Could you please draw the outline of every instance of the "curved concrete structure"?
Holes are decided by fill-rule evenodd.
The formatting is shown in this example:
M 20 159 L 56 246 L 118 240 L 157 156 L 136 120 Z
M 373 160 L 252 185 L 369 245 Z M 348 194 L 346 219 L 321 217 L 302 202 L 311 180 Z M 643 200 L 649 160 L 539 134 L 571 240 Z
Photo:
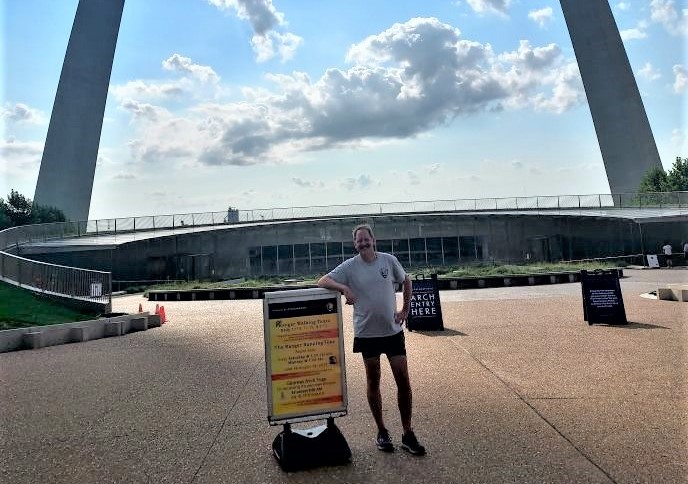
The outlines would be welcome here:
M 223 280 L 241 277 L 280 275 L 321 274 L 355 254 L 351 240 L 351 228 L 360 222 L 367 222 L 374 226 L 379 250 L 394 253 L 406 268 L 498 262 L 537 262 L 625 256 L 644 253 L 657 253 L 666 239 L 676 245 L 688 237 L 688 214 L 677 210 L 666 210 L 663 216 L 657 216 L 657 210 L 631 210 L 617 209 L 604 211 L 553 210 L 548 213 L 531 211 L 429 213 L 338 217 L 272 222 L 258 222 L 219 226 L 148 231 L 24 244 L 18 248 L 22 256 L 51 263 L 109 271 L 113 273 L 113 290 L 122 281 L 185 279 Z

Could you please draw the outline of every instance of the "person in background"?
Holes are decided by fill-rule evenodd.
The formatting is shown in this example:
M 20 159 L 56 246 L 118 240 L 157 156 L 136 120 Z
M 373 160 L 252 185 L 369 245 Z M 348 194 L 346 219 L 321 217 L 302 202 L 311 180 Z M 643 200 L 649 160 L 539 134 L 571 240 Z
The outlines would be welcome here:
M 683 245 L 684 260 L 684 264 L 688 265 L 688 239 Z
M 412 392 L 408 369 L 404 334 L 402 326 L 407 319 L 412 292 L 412 282 L 394 255 L 376 251 L 372 228 L 367 223 L 353 228 L 354 245 L 358 255 L 345 261 L 319 280 L 318 286 L 338 291 L 344 295 L 347 304 L 353 304 L 354 343 L 353 352 L 362 354 L 367 380 L 367 396 L 369 405 L 378 430 L 376 444 L 379 450 L 390 452 L 394 450 L 394 445 L 383 419 L 380 385 L 381 372 L 380 355 L 386 353 L 397 387 L 397 399 L 403 430 L 401 448 L 417 456 L 425 455 L 426 450 L 417 440 L 411 424 L 412 410 Z M 403 308 L 397 312 L 395 284 L 403 283 Z
M 673 264 L 672 257 L 672 247 L 668 240 L 662 248 L 663 252 L 665 256 L 667 268 L 672 268 Z

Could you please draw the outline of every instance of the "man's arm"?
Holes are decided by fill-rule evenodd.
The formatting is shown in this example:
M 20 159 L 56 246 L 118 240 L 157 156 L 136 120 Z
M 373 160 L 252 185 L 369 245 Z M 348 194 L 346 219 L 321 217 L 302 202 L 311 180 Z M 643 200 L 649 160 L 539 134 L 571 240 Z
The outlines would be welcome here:
M 399 324 L 403 324 L 407 320 L 410 307 L 410 303 L 412 294 L 412 283 L 410 278 L 407 273 L 402 284 L 403 306 L 401 310 L 395 313 L 395 321 Z
M 317 285 L 320 287 L 338 291 L 344 295 L 346 300 L 346 304 L 350 304 L 351 305 L 355 303 L 355 297 L 353 293 L 349 287 L 345 284 L 339 283 L 327 275 L 325 275 L 318 280 Z

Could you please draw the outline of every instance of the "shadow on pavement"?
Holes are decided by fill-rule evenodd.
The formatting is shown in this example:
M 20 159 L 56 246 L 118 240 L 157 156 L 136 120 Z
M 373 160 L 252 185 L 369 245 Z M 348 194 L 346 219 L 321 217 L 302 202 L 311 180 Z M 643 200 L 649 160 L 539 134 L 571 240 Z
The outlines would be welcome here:
M 414 330 L 411 332 L 427 336 L 434 337 L 445 336 L 443 337 L 460 336 L 467 336 L 467 334 L 451 329 L 445 329 L 441 331 L 424 331 Z

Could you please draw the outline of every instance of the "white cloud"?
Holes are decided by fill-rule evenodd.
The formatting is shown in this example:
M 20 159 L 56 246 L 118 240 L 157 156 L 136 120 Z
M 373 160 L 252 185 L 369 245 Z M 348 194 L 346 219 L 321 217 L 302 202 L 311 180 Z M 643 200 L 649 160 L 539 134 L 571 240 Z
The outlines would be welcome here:
M 39 167 L 43 149 L 43 143 L 30 141 L 18 141 L 15 137 L 11 136 L 0 142 L 0 157 L 3 161 L 0 165 L 0 173 L 22 177 L 24 177 L 28 174 L 34 174 Z
M 119 172 L 112 177 L 113 179 L 127 181 L 134 180 L 137 178 L 133 173 L 129 172 Z
M 143 100 L 171 98 L 177 98 L 187 93 L 189 82 L 183 79 L 173 82 L 164 82 L 137 80 L 130 81 L 122 85 L 110 85 L 110 91 L 119 101 L 132 99 Z
M 423 167 L 424 171 L 429 175 L 433 175 L 437 174 L 441 167 L 441 163 L 435 163 L 431 165 L 427 165 Z
M 419 185 L 420 183 L 420 175 L 416 172 L 412 170 L 408 170 L 406 173 L 407 177 L 407 183 L 411 185 Z
M 489 44 L 463 39 L 459 30 L 434 18 L 415 18 L 364 39 L 350 48 L 346 59 L 353 64 L 348 70 L 332 68 L 313 81 L 306 73 L 276 74 L 267 76 L 274 88 L 245 88 L 243 102 L 225 103 L 207 102 L 169 112 L 134 97 L 123 100 L 123 107 L 147 122 L 138 126 L 139 132 L 130 146 L 136 160 L 173 162 L 181 159 L 208 165 L 247 165 L 284 162 L 301 152 L 334 148 L 360 148 L 370 144 L 416 136 L 436 127 L 449 124 L 454 118 L 486 111 L 529 108 L 562 112 L 586 101 L 575 61 L 565 59 L 556 43 L 538 47 L 522 40 L 517 50 L 496 55 Z M 160 85 L 144 83 L 145 89 L 135 83 L 141 93 L 160 92 Z M 362 186 L 360 179 L 344 186 Z
M 577 63 L 573 62 L 567 64 L 545 76 L 544 81 L 552 85 L 551 93 L 549 97 L 543 94 L 536 94 L 533 105 L 539 110 L 551 111 L 557 113 L 562 113 L 576 106 L 584 103 L 586 99 Z
M 193 154 L 189 147 L 176 143 L 171 144 L 164 142 L 154 142 L 150 140 L 143 141 L 141 140 L 133 140 L 128 143 L 132 156 L 136 160 L 151 163 L 160 162 L 169 164 L 178 159 L 190 158 Z
M 262 35 L 278 26 L 284 24 L 284 14 L 276 10 L 271 0 L 209 0 L 209 3 L 221 9 L 234 9 L 240 19 L 249 21 L 253 29 L 258 35 Z
M 175 54 L 162 61 L 161 65 L 163 70 L 181 73 L 182 77 L 176 80 L 162 81 L 154 79 L 142 80 L 132 80 L 122 85 L 110 85 L 110 93 L 119 103 L 120 108 L 132 114 L 133 118 L 138 120 L 159 121 L 170 117 L 170 112 L 164 107 L 157 105 L 173 101 L 177 104 L 186 103 L 193 99 L 201 99 L 221 96 L 226 89 L 219 84 L 220 78 L 211 67 L 192 63 L 192 59 Z
M 0 109 L 0 118 L 4 118 L 10 121 L 19 123 L 36 124 L 45 124 L 46 118 L 43 112 L 37 109 L 32 108 L 25 104 L 21 103 L 17 103 L 13 105 L 10 103 L 6 103 L 4 108 Z
M 286 25 L 284 14 L 276 9 L 270 0 L 208 0 L 210 4 L 222 9 L 233 9 L 240 19 L 248 21 L 252 26 L 254 33 L 251 40 L 252 47 L 257 56 L 257 62 L 264 62 L 279 54 L 280 60 L 284 62 L 292 58 L 296 50 L 303 42 L 302 38 L 290 32 L 281 33 L 277 31 L 278 27 Z
M 632 40 L 639 40 L 647 38 L 647 35 L 645 31 L 639 28 L 632 28 L 630 29 L 621 30 L 620 33 L 621 39 L 625 41 Z
M 630 9 L 630 3 L 623 1 L 619 1 L 616 6 L 619 10 L 624 11 L 626 11 Z
M 676 94 L 683 94 L 686 90 L 687 85 L 688 87 L 688 72 L 683 65 L 677 65 L 679 64 L 673 66 L 674 80 L 673 89 Z
M 262 35 L 254 35 L 251 41 L 252 46 L 257 55 L 257 62 L 263 62 L 268 60 L 278 54 L 282 62 L 292 59 L 297 49 L 303 42 L 302 38 L 291 33 L 281 34 L 273 31 Z
M 528 13 L 528 17 L 536 23 L 542 28 L 549 22 L 551 22 L 553 18 L 553 9 L 550 7 L 546 7 L 537 10 L 533 10 Z
M 517 67 L 521 68 L 527 71 L 542 71 L 550 67 L 553 63 L 561 54 L 561 49 L 555 44 L 550 44 L 545 47 L 532 48 L 530 42 L 526 40 L 521 40 L 517 51 L 509 52 L 503 54 L 499 56 L 500 60 L 510 63 Z
M 480 13 L 495 13 L 504 16 L 506 16 L 511 0 L 466 0 L 469 5 L 475 12 Z
M 145 119 L 151 121 L 156 121 L 165 116 L 169 115 L 168 111 L 163 108 L 147 103 L 142 103 L 135 100 L 128 99 L 120 103 L 120 108 L 121 108 L 131 113 L 135 119 Z
M 357 177 L 349 177 L 342 180 L 340 182 L 341 185 L 348 190 L 361 189 L 367 188 L 375 183 L 373 179 L 367 174 L 362 174 Z
M 671 142 L 674 148 L 681 152 L 684 148 L 686 140 L 686 132 L 682 129 L 677 128 L 672 130 L 671 137 Z
M 639 74 L 645 79 L 649 81 L 654 81 L 662 77 L 660 73 L 649 61 L 639 70 Z
M 510 95 L 504 102 L 505 106 L 513 108 L 525 107 L 532 104 L 536 109 L 559 113 L 563 112 L 585 102 L 585 97 L 578 67 L 576 61 L 564 61 L 559 47 L 554 43 L 544 47 L 533 48 L 528 41 L 521 41 L 518 50 L 500 55 L 499 60 L 511 64 L 511 68 L 504 75 L 504 79 L 508 83 Z
M 214 83 L 219 81 L 219 77 L 211 67 L 197 64 L 194 64 L 190 58 L 182 56 L 176 53 L 162 62 L 162 65 L 165 70 L 174 71 L 179 71 L 187 73 L 203 82 L 210 82 Z
M 688 9 L 683 9 L 680 15 L 677 11 L 674 0 L 653 0 L 650 2 L 651 20 L 664 26 L 667 31 L 673 35 L 677 35 L 684 36 L 688 35 Z
M 298 186 L 304 188 L 324 188 L 324 182 L 320 181 L 312 181 L 299 177 L 292 177 L 292 181 Z

